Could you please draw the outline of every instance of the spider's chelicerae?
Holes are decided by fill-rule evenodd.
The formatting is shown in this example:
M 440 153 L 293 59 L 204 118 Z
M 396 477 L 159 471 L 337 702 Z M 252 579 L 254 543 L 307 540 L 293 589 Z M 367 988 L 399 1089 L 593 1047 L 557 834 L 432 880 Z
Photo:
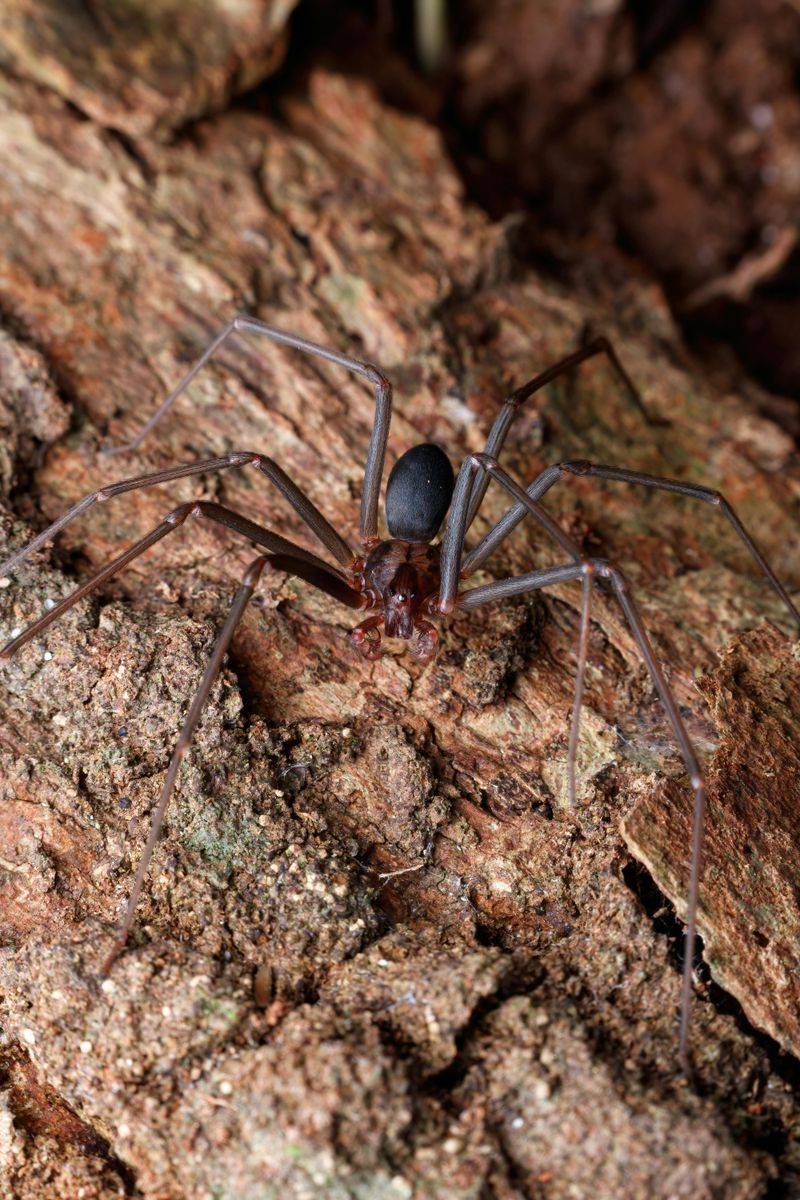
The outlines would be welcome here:
M 724 497 L 709 488 L 580 460 L 549 465 L 524 489 L 497 463 L 509 430 L 520 409 L 535 392 L 570 368 L 599 353 L 606 355 L 636 406 L 648 417 L 640 397 L 607 338 L 594 338 L 513 392 L 503 403 L 488 436 L 485 452 L 466 456 L 456 476 L 444 451 L 431 443 L 410 448 L 395 464 L 388 479 L 385 503 L 389 539 L 378 537 L 378 509 L 391 411 L 391 384 L 377 368 L 240 314 L 221 331 L 130 443 L 110 452 L 132 450 L 159 421 L 208 360 L 230 338 L 239 333 L 256 334 L 346 368 L 375 387 L 375 414 L 365 465 L 360 517 L 360 550 L 356 552 L 274 460 L 257 452 L 239 451 L 115 483 L 86 496 L 0 566 L 0 578 L 94 504 L 131 491 L 188 476 L 253 465 L 276 486 L 336 562 L 336 567 L 243 515 L 202 499 L 180 505 L 142 538 L 3 647 L 0 657 L 7 658 L 82 598 L 190 518 L 199 517 L 222 525 L 267 551 L 249 564 L 216 642 L 173 752 L 119 931 L 102 970 L 106 973 L 126 943 L 151 857 L 180 766 L 240 618 L 264 571 L 269 568 L 299 577 L 341 603 L 370 614 L 349 634 L 354 647 L 369 660 L 379 656 L 381 625 L 388 636 L 408 640 L 411 653 L 425 662 L 435 654 L 439 637 L 432 619 L 565 581 L 581 581 L 582 597 L 576 680 L 569 740 L 567 770 L 570 805 L 576 804 L 575 776 L 580 714 L 585 678 L 592 588 L 597 579 L 609 587 L 620 604 L 675 735 L 694 793 L 680 1026 L 680 1059 L 685 1068 L 704 812 L 704 783 L 698 759 L 625 578 L 613 563 L 586 555 L 539 503 L 557 481 L 581 474 L 674 492 L 715 506 L 727 519 L 800 628 L 800 613 Z M 562 564 L 464 590 L 462 585 L 524 518 L 531 517 L 563 552 Z M 492 479 L 512 501 L 504 516 L 467 552 L 466 535 Z M 433 543 L 446 517 L 447 523 L 440 544 Z

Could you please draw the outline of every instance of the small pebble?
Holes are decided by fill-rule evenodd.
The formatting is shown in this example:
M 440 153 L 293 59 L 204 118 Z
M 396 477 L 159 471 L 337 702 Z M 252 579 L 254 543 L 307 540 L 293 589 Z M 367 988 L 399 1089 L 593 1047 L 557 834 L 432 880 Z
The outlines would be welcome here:
M 525 1122 L 521 1116 L 516 1116 L 511 1122 L 512 1128 L 517 1129 L 524 1127 Z
M 221 1095 L 230 1095 L 233 1090 L 233 1086 L 230 1081 L 225 1080 L 221 1082 L 219 1089 Z
M 0 589 L 4 589 L 10 586 L 11 581 L 10 577 L 3 577 L 0 581 Z
M 53 656 L 52 652 L 48 651 L 46 651 L 43 656 L 44 661 L 49 661 L 51 660 Z
M 111 979 L 106 978 L 102 982 L 100 986 L 102 991 L 108 994 L 112 993 L 115 989 L 115 984 Z
M 762 131 L 768 128 L 772 125 L 774 117 L 772 106 L 767 103 L 758 103 L 751 108 L 750 113 L 750 119 L 753 126 L 757 129 Z
M 22 1037 L 25 1042 L 30 1045 L 34 1045 L 36 1042 L 36 1037 L 33 1031 L 29 1029 L 24 1029 L 22 1032 Z
M 51 598 L 47 598 L 44 602 L 44 606 L 45 610 L 50 611 L 55 607 L 56 601 Z
M 91 1041 L 88 1040 L 84 1040 L 79 1043 L 79 1048 L 82 1053 L 87 1054 L 91 1052 L 93 1045 Z

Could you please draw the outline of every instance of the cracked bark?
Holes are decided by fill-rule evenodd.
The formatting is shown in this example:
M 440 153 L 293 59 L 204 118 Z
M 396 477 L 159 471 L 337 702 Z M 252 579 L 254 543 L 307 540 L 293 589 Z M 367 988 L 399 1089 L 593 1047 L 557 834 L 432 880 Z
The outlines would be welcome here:
M 798 1110 L 791 1082 L 760 1039 L 709 1004 L 697 1004 L 692 1040 L 702 1094 L 684 1088 L 675 1068 L 677 977 L 667 945 L 621 877 L 633 851 L 680 908 L 684 890 L 689 790 L 630 639 L 611 603 L 597 599 L 581 757 L 581 810 L 564 810 L 564 763 L 577 627 L 578 590 L 453 619 L 437 662 L 423 670 L 393 646 L 378 664 L 352 659 L 344 637 L 350 617 L 300 585 L 269 579 L 246 618 L 187 763 L 139 915 L 136 942 L 102 990 L 95 978 L 179 724 L 246 549 L 200 526 L 163 544 L 3 668 L 0 796 L 3 1030 L 10 1045 L 26 1046 L 39 1077 L 110 1145 L 143 1196 L 445 1197 L 618 1195 L 623 1169 L 627 1196 L 762 1197 L 776 1173 L 791 1182 Z M 140 137 L 135 155 L 52 93 L 10 76 L 0 82 L 0 306 L 17 375 L 4 367 L 4 539 L 15 544 L 101 481 L 240 447 L 271 452 L 346 535 L 353 535 L 372 397 L 340 371 L 261 346 L 212 367 L 132 460 L 99 458 L 100 442 L 127 438 L 208 338 L 238 307 L 383 365 L 398 388 L 390 458 L 416 440 L 437 439 L 457 455 L 480 448 L 502 392 L 573 346 L 587 320 L 609 332 L 661 425 L 644 428 L 599 363 L 543 393 L 515 427 L 505 462 L 522 479 L 556 458 L 585 457 L 693 479 L 726 492 L 790 585 L 798 586 L 798 474 L 790 440 L 741 396 L 715 394 L 680 345 L 656 287 L 619 280 L 614 297 L 571 293 L 513 262 L 506 232 L 469 204 L 433 130 L 380 104 L 365 85 L 317 72 L 270 117 L 242 109 L 207 119 L 168 146 Z M 719 520 L 684 503 L 578 479 L 553 491 L 550 507 L 589 548 L 620 561 L 633 582 L 712 776 L 711 881 L 701 914 L 711 967 L 754 1023 L 797 1053 L 796 1003 L 782 981 L 797 973 L 788 849 L 797 832 L 787 783 L 751 778 L 740 747 L 762 738 L 776 768 L 792 760 L 798 713 L 777 700 L 796 685 L 796 658 L 781 634 L 758 622 L 782 617 Z M 0 592 L 2 632 L 22 624 L 181 501 L 209 495 L 303 541 L 304 533 L 262 482 L 235 471 L 100 505 Z M 548 559 L 527 526 L 490 564 L 495 577 Z M 765 868 L 756 888 L 742 838 L 722 837 L 731 810 Z M 266 1004 L 253 1005 L 253 975 L 268 973 Z M 483 523 L 503 507 L 490 491 Z

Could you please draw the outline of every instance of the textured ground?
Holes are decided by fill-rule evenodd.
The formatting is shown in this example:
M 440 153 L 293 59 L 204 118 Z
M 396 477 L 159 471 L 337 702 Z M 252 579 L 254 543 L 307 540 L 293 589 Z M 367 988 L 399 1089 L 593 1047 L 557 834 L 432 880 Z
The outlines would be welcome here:
M 681 500 L 583 480 L 559 485 L 548 504 L 589 550 L 621 561 L 636 591 L 710 774 L 709 852 L 700 923 L 706 945 L 692 1030 L 695 1090 L 676 1071 L 677 937 L 685 890 L 690 791 L 643 669 L 611 599 L 596 601 L 577 814 L 565 810 L 564 770 L 579 598 L 574 589 L 452 620 L 439 659 L 422 669 L 392 644 L 377 665 L 354 659 L 344 638 L 353 616 L 295 583 L 269 578 L 245 620 L 187 762 L 138 916 L 135 941 L 102 988 L 97 977 L 179 726 L 235 581 L 253 551 L 199 523 L 170 538 L 3 667 L 0 700 L 2 1091 L 0 1158 L 6 1195 L 274 1198 L 513 1200 L 530 1197 L 768 1197 L 797 1195 L 798 911 L 796 876 L 799 659 L 780 612 L 715 512 Z M 585 294 L 565 290 L 517 262 L 508 228 L 470 206 L 436 133 L 380 104 L 366 85 L 318 71 L 269 116 L 237 106 L 158 141 L 147 132 L 123 139 L 67 85 L 56 95 L 22 68 L 0 80 L 0 414 L 4 544 L 16 545 L 99 482 L 235 448 L 272 452 L 348 537 L 354 535 L 371 396 L 339 370 L 258 346 L 208 370 L 139 453 L 111 460 L 97 454 L 102 442 L 128 437 L 211 334 L 238 308 L 381 363 L 398 388 L 390 458 L 416 440 L 437 439 L 457 457 L 481 446 L 502 393 L 575 345 L 587 322 L 607 330 L 643 390 L 651 421 L 645 424 L 598 361 L 543 393 L 516 427 L 504 461 L 522 479 L 555 459 L 580 456 L 693 479 L 724 490 L 794 590 L 800 585 L 800 473 L 791 439 L 759 414 L 759 397 L 714 391 L 680 343 L 657 287 L 621 276 Z M 0 590 L 0 634 L 19 627 L 185 498 L 212 497 L 308 543 L 293 517 L 258 477 L 230 471 L 100 505 Z M 488 565 L 494 578 L 550 560 L 550 550 L 526 526 Z M 490 492 L 484 521 L 503 506 Z

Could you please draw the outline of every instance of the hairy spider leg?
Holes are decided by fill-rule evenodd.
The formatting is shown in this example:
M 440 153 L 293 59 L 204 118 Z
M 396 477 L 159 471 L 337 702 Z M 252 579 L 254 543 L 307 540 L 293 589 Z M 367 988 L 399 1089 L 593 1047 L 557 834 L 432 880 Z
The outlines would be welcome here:
M 671 725 L 689 776 L 694 795 L 685 945 L 681 994 L 679 1058 L 682 1069 L 689 1073 L 688 1038 L 692 991 L 692 972 L 699 887 L 702 864 L 703 823 L 705 810 L 705 784 L 697 756 L 626 580 L 618 568 L 602 559 L 584 557 L 567 534 L 559 530 L 558 542 L 572 547 L 573 564 L 548 571 L 538 571 L 471 589 L 454 598 L 461 608 L 474 608 L 483 603 L 540 588 L 552 583 L 585 577 L 587 566 L 597 578 L 606 579 L 613 588 Z M 494 479 L 541 524 L 552 534 L 554 522 L 520 486 L 487 455 L 470 455 L 464 461 L 457 480 L 451 517 L 446 530 L 442 553 L 442 598 L 445 604 L 452 605 L 458 577 L 473 480 L 479 470 Z M 584 582 L 581 638 L 585 637 L 588 612 L 585 598 L 588 593 Z M 582 655 L 580 650 L 578 672 L 580 677 Z M 574 761 L 568 766 L 574 773 Z M 447 577 L 445 581 L 445 559 L 447 564 Z
M 97 503 L 103 503 L 118 495 L 182 478 L 218 470 L 254 465 L 275 485 L 322 543 L 343 566 L 349 567 L 357 560 L 354 552 L 305 494 L 272 459 L 254 452 L 236 451 L 223 456 L 207 459 L 106 485 L 78 501 L 44 530 L 0 564 L 0 578 L 7 576 L 15 567 Z
M 180 505 L 148 533 L 0 649 L 0 658 L 8 658 L 75 604 L 168 534 L 181 527 L 189 517 L 203 517 L 232 530 L 272 552 L 251 562 L 236 595 L 228 617 L 215 645 L 171 759 L 158 804 L 154 811 L 147 841 L 141 857 L 123 921 L 102 970 L 105 974 L 124 946 L 131 929 L 143 882 L 175 783 L 179 765 L 188 747 L 206 701 L 236 627 L 265 566 L 299 577 L 351 608 L 364 608 L 367 602 L 364 596 L 352 588 L 324 562 L 281 536 L 255 524 L 239 514 L 210 502 L 197 501 Z
M 245 314 L 237 314 L 212 340 L 188 371 L 131 440 L 125 444 L 107 448 L 106 453 L 113 454 L 130 451 L 136 448 L 167 412 L 203 367 L 230 338 L 243 333 L 253 334 L 343 367 L 364 379 L 374 387 L 375 409 L 373 424 L 365 465 L 361 504 L 360 529 L 362 539 L 376 537 L 378 529 L 378 507 L 392 407 L 392 388 L 390 382 L 375 365 L 345 355 L 301 337 L 281 330 Z
M 588 476 L 640 485 L 697 499 L 718 509 L 725 517 L 773 589 L 786 606 L 793 621 L 800 627 L 800 612 L 771 568 L 768 562 L 730 504 L 720 492 L 705 487 L 615 467 L 601 465 L 582 460 L 576 460 L 555 464 L 545 468 L 527 488 L 527 496 L 537 502 L 557 482 L 565 477 Z M 463 559 L 462 574 L 468 574 L 475 571 L 528 514 L 527 506 L 517 500 Z
M 567 355 L 511 393 L 504 402 L 490 430 L 484 452 L 494 459 L 499 459 L 509 431 L 521 408 L 530 397 L 560 376 L 589 359 L 604 354 L 623 385 L 633 404 L 648 424 L 653 422 L 643 402 L 641 393 L 627 372 L 610 340 L 603 335 L 591 337 L 578 349 Z M 485 494 L 489 481 L 488 477 L 484 475 L 475 481 L 469 509 L 467 528 L 471 526 Z

